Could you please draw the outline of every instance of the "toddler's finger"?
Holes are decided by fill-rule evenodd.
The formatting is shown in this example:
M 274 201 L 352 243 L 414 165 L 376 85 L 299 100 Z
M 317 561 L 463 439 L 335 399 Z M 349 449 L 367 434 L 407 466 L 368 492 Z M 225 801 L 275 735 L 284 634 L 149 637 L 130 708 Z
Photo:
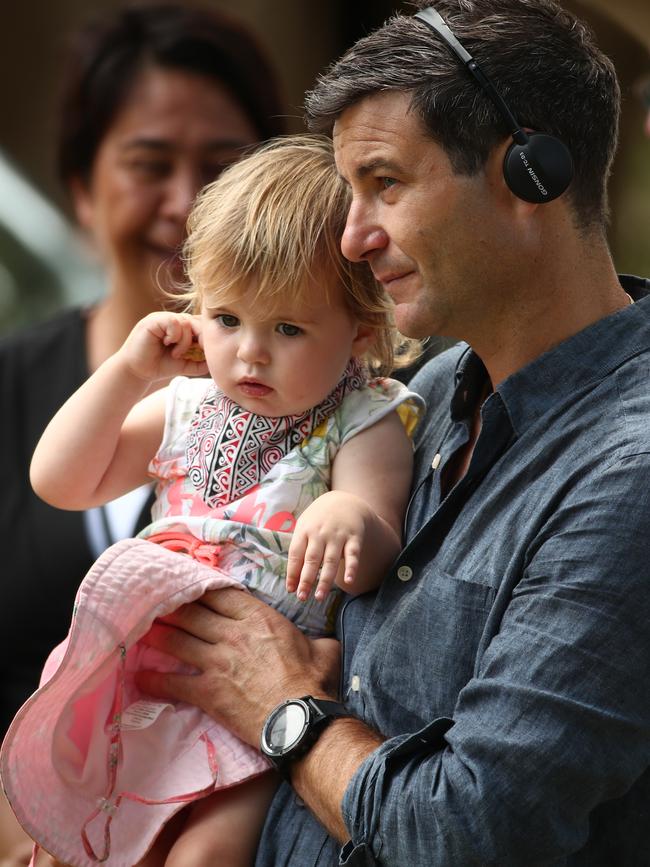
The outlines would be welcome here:
M 166 346 L 170 346 L 176 343 L 178 339 L 179 329 L 176 319 L 170 319 L 165 325 L 165 329 L 162 343 Z
M 317 577 L 323 558 L 323 544 L 314 540 L 310 540 L 307 546 L 301 571 L 300 578 L 297 590 L 297 596 L 299 600 L 304 601 L 308 598 Z
M 355 537 L 346 543 L 343 554 L 344 566 L 344 574 L 343 581 L 344 585 L 352 585 L 357 576 L 358 572 L 361 546 L 359 542 Z
M 177 329 L 174 341 L 175 345 L 172 351 L 173 357 L 182 359 L 192 346 L 194 338 L 191 322 L 188 317 L 176 320 Z
M 324 555 L 318 580 L 317 588 L 315 594 L 316 598 L 320 601 L 326 598 L 335 582 L 340 567 L 342 551 L 339 544 L 330 544 L 327 547 Z
M 296 532 L 291 541 L 288 554 L 286 578 L 286 588 L 288 592 L 294 592 L 298 586 L 303 565 L 305 553 L 307 545 L 307 539 L 303 535 Z

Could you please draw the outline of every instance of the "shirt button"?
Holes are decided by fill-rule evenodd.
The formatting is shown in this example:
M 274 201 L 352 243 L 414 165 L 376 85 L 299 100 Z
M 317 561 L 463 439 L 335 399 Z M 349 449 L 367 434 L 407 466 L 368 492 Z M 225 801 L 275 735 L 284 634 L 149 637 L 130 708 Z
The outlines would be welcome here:
M 357 674 L 351 677 L 350 687 L 352 691 L 357 692 L 360 690 L 360 678 Z
M 397 576 L 400 580 L 404 582 L 408 581 L 412 578 L 413 574 L 413 570 L 408 566 L 404 565 L 399 567 L 397 571 Z

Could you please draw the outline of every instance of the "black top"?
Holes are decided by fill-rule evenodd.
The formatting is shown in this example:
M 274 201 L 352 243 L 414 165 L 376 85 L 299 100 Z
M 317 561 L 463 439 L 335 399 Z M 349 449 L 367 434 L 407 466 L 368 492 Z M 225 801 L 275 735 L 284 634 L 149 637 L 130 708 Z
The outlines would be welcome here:
M 38 440 L 49 420 L 71 393 L 79 387 L 88 375 L 85 342 L 87 313 L 75 307 L 48 321 L 0 339 L 1 450 L 0 547 L 2 554 L 0 576 L 0 732 L 4 732 L 17 709 L 38 685 L 41 668 L 51 649 L 67 635 L 77 586 L 94 561 L 85 530 L 83 513 L 57 510 L 45 504 L 32 492 L 28 475 L 31 456 Z

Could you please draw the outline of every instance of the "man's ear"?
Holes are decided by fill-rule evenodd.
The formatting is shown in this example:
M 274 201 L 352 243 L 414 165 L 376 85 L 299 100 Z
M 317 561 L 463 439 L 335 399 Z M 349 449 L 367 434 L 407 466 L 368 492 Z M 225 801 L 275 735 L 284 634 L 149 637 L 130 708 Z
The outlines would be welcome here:
M 79 225 L 86 230 L 90 230 L 93 226 L 94 216 L 93 199 L 88 182 L 77 176 L 71 179 L 69 183 L 69 189 L 74 212 Z
M 376 329 L 371 326 L 359 323 L 357 327 L 357 332 L 352 345 L 352 356 L 359 357 L 365 354 L 371 344 L 374 342 Z

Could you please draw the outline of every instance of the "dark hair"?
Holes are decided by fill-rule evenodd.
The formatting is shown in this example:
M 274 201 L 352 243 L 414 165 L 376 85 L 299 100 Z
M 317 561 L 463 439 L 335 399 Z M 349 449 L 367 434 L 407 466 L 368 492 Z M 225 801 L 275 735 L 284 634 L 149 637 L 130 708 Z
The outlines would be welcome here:
M 588 27 L 554 0 L 440 0 L 434 4 L 422 0 L 412 5 L 423 8 L 433 5 L 493 82 L 522 126 L 557 136 L 570 148 L 576 173 L 568 192 L 580 227 L 607 222 L 607 180 L 617 143 L 620 91 L 612 63 L 598 48 Z M 334 122 L 344 110 L 365 97 L 387 89 L 412 93 L 412 105 L 434 140 L 446 151 L 457 174 L 474 174 L 482 168 L 491 150 L 508 135 L 499 113 L 468 72 L 461 72 L 458 59 L 432 30 L 417 19 L 398 15 L 358 42 L 319 79 L 313 91 L 307 94 L 305 106 L 307 121 L 312 130 L 331 133 Z
M 226 86 L 250 118 L 261 140 L 281 134 L 285 131 L 282 106 L 275 74 L 267 57 L 253 35 L 238 22 L 215 11 L 182 4 L 165 3 L 127 6 L 117 13 L 91 21 L 74 36 L 63 87 L 58 154 L 59 175 L 65 184 L 73 177 L 88 178 L 98 147 L 141 68 L 148 63 L 167 68 L 178 69 L 211 78 Z

